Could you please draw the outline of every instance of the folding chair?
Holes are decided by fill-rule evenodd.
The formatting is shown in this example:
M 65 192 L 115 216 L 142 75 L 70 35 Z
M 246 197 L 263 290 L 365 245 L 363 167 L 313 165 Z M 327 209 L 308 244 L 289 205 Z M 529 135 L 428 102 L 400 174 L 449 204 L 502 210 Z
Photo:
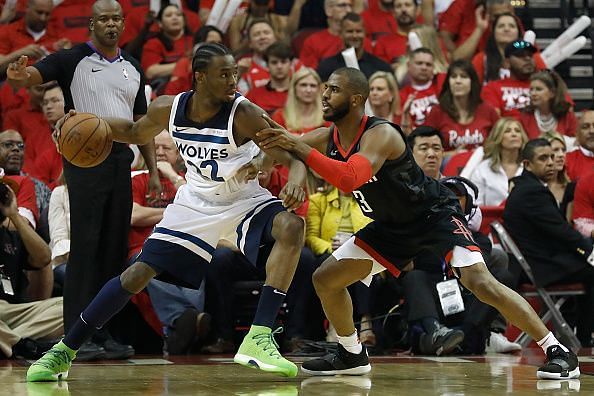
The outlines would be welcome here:
M 544 323 L 551 321 L 560 338 L 567 346 L 573 350 L 577 350 L 582 346 L 571 328 L 567 323 L 559 310 L 570 297 L 586 294 L 582 284 L 572 284 L 547 287 L 545 288 L 537 286 L 529 264 L 511 237 L 500 222 L 496 221 L 491 223 L 492 231 L 499 241 L 506 252 L 512 255 L 519 264 L 531 283 L 520 286 L 520 293 L 524 298 L 533 297 L 538 297 L 544 304 L 539 316 Z M 530 338 L 526 333 L 522 332 L 515 341 L 523 347 L 527 347 L 530 342 Z

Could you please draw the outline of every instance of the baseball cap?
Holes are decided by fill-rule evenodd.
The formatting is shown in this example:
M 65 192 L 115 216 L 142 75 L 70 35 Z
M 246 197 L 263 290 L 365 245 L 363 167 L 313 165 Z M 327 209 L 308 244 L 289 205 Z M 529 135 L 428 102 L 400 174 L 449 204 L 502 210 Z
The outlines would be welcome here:
M 525 51 L 531 52 L 532 54 L 536 52 L 536 48 L 529 42 L 521 39 L 520 40 L 516 40 L 508 44 L 505 48 L 504 53 L 506 58 L 513 55 L 517 55 Z

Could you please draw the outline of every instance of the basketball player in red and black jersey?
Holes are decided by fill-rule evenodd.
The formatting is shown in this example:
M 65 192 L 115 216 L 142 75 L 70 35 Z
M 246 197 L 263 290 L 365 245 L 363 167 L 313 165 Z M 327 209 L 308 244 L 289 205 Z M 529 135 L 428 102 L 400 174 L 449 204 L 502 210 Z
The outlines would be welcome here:
M 352 316 L 352 304 L 346 287 L 358 281 L 369 282 L 371 275 L 386 269 L 397 275 L 408 266 L 421 250 L 431 250 L 445 259 L 463 284 L 482 301 L 496 308 L 511 322 L 534 338 L 547 354 L 547 362 L 537 370 L 537 377 L 545 379 L 576 378 L 579 374 L 577 357 L 559 342 L 545 326 L 527 302 L 515 292 L 498 282 L 487 270 L 480 250 L 472 238 L 457 200 L 441 183 L 426 176 L 414 160 L 400 127 L 382 119 L 364 116 L 364 106 L 369 91 L 367 79 L 359 70 L 351 68 L 340 68 L 331 75 L 325 86 L 322 98 L 324 118 L 335 123 L 329 128 L 320 128 L 297 139 L 265 115 L 271 128 L 259 132 L 260 146 L 266 148 L 278 146 L 290 151 L 329 182 L 344 192 L 352 192 L 365 215 L 376 220 L 357 233 L 320 266 L 314 275 L 313 281 L 326 315 L 337 331 L 339 342 L 337 353 L 305 362 L 302 367 L 303 372 L 315 375 L 362 374 L 369 372 L 370 367 L 365 347 L 359 343 Z

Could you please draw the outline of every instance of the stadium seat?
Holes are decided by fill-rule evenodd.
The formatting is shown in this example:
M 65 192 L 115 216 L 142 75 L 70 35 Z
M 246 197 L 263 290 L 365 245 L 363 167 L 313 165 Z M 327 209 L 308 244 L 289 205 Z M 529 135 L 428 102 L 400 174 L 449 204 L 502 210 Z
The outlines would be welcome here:
M 473 149 L 469 151 L 464 151 L 453 155 L 447 162 L 444 167 L 443 171 L 443 175 L 448 177 L 455 176 L 459 176 L 461 172 L 470 158 L 473 153 Z
M 569 348 L 576 350 L 582 346 L 573 331 L 561 314 L 560 310 L 564 303 L 571 297 L 586 294 L 582 284 L 572 284 L 558 285 L 547 287 L 541 287 L 537 286 L 530 266 L 511 237 L 499 221 L 493 221 L 491 224 L 493 235 L 496 236 L 504 250 L 516 260 L 526 275 L 530 283 L 521 285 L 519 289 L 520 294 L 526 299 L 536 297 L 542 302 L 542 307 L 539 316 L 544 323 L 551 321 L 558 334 L 558 338 Z M 530 338 L 526 333 L 522 332 L 515 341 L 525 348 L 530 342 Z
M 490 226 L 493 221 L 501 221 L 503 216 L 504 206 L 500 205 L 501 206 L 479 206 L 482 214 L 482 222 L 479 231 L 483 234 L 487 236 L 491 233 Z

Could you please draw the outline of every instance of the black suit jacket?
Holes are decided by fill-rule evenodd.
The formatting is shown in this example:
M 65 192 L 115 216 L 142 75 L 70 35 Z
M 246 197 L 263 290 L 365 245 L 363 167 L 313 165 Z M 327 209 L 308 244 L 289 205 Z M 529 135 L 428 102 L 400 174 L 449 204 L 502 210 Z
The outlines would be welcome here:
M 505 226 L 530 265 L 536 281 L 538 285 L 545 286 L 559 281 L 574 273 L 587 267 L 586 257 L 591 253 L 593 246 L 593 239 L 584 237 L 570 226 L 564 217 L 557 205 L 555 198 L 548 188 L 531 172 L 524 170 L 521 176 L 511 179 L 514 186 L 507 200 L 503 216 Z
M 359 67 L 361 71 L 366 77 L 368 79 L 374 73 L 378 71 L 384 71 L 390 73 L 392 72 L 390 65 L 379 58 L 366 52 L 364 52 L 362 56 L 358 61 Z M 322 59 L 319 64 L 317 70 L 320 77 L 323 82 L 327 81 L 330 75 L 336 70 L 346 66 L 342 52 L 342 51 L 330 57 Z

